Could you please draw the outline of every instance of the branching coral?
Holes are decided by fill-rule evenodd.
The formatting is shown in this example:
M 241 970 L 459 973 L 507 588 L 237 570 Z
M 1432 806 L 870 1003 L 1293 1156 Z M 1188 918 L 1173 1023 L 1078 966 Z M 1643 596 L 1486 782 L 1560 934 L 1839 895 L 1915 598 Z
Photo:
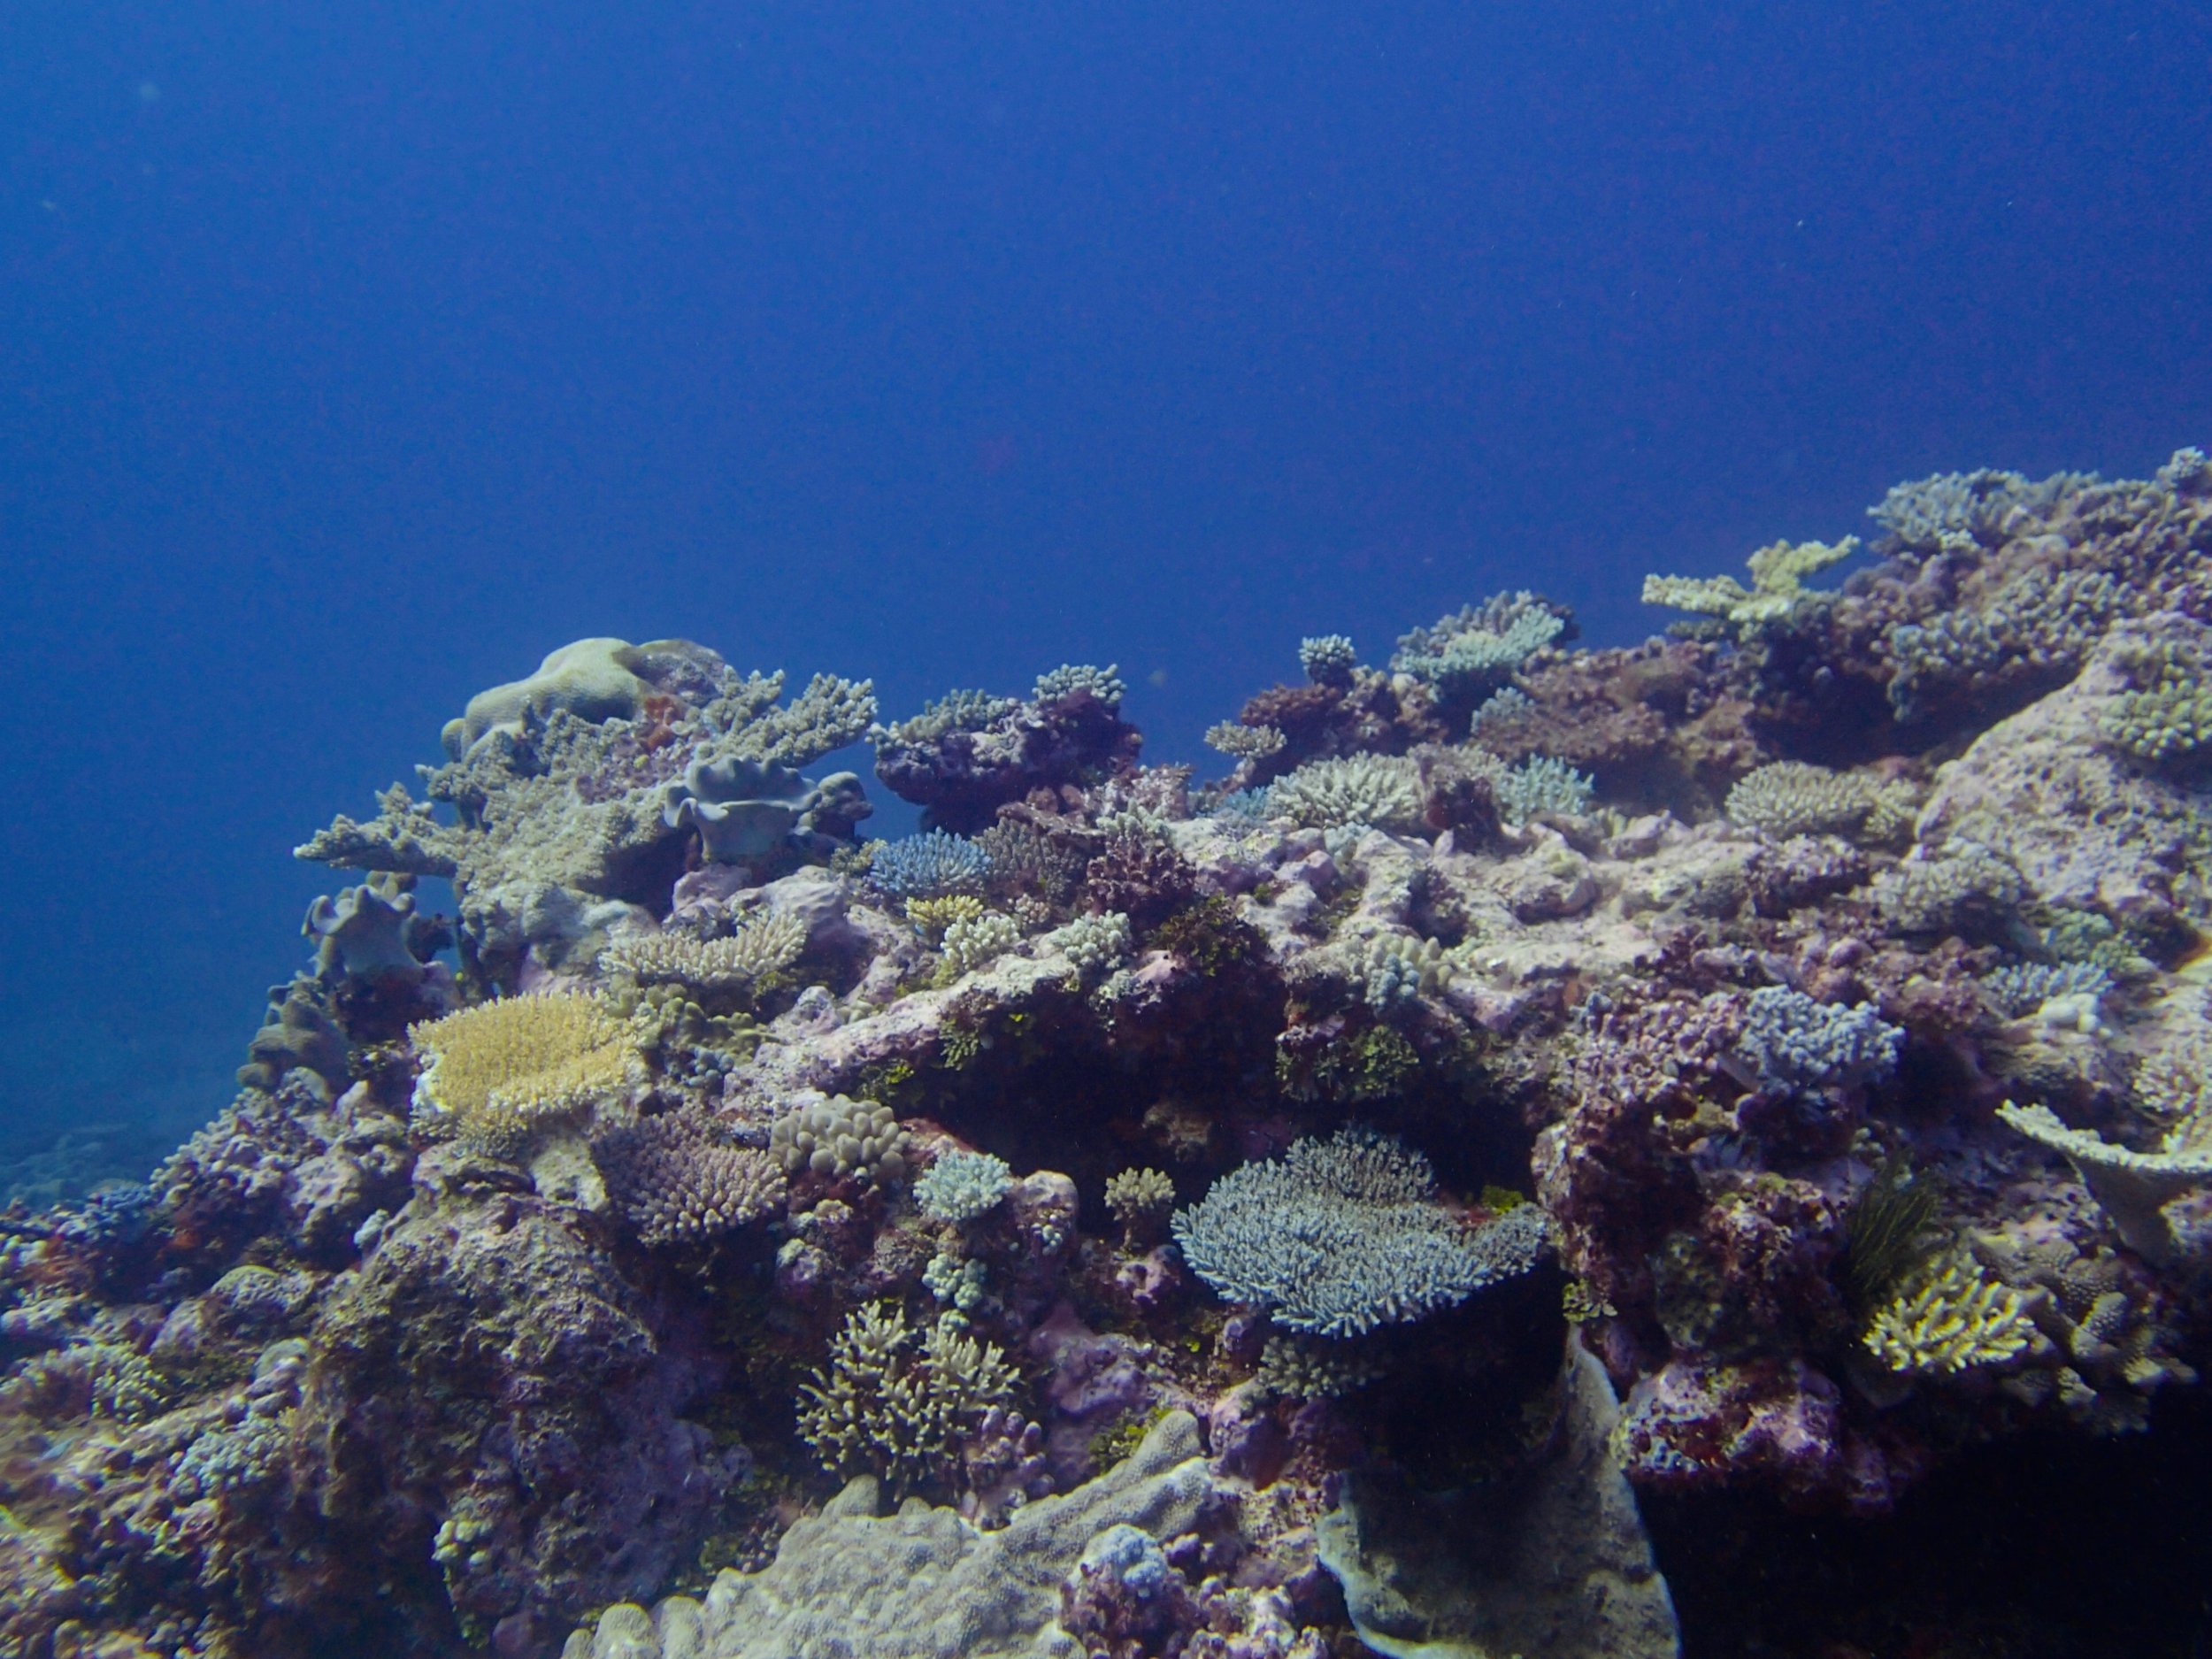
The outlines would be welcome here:
M 1286 739 L 1281 729 L 1270 726 L 1247 726 L 1231 722 L 1220 722 L 1210 728 L 1203 736 L 1207 745 L 1236 760 L 1257 760 L 1279 752 L 1284 748 Z
M 1344 634 L 1333 634 L 1304 637 L 1299 647 L 1299 661 L 1310 681 L 1316 685 L 1341 687 L 1350 685 L 1358 664 L 1356 649 L 1352 640 Z
M 986 910 L 975 915 L 956 918 L 945 927 L 941 943 L 947 964 L 956 972 L 964 974 L 988 966 L 997 957 L 1016 948 L 1020 942 L 1020 929 L 1012 918 L 1001 911 Z
M 1440 699 L 1463 703 L 1484 697 L 1504 684 L 1527 660 L 1561 637 L 1567 628 L 1567 617 L 1525 590 L 1496 597 L 1402 637 L 1391 664 L 1394 671 L 1432 683 Z
M 1546 1217 L 1535 1206 L 1521 1206 L 1479 1230 L 1468 1230 L 1436 1202 L 1432 1174 L 1425 1158 L 1398 1142 L 1363 1130 L 1344 1130 L 1328 1141 L 1301 1140 L 1280 1160 L 1247 1164 L 1217 1180 L 1202 1202 L 1173 1217 L 1174 1237 L 1191 1269 L 1227 1299 L 1264 1306 L 1286 1328 L 1332 1337 L 1356 1336 L 1382 1325 L 1409 1321 L 1463 1301 L 1479 1288 L 1530 1269 L 1548 1238 Z
M 978 1219 L 998 1206 L 1012 1184 L 1010 1169 L 1004 1160 L 987 1153 L 956 1148 L 941 1155 L 916 1181 L 912 1192 L 922 1214 L 933 1220 L 963 1224 Z
M 2002 1012 L 2015 1018 L 2031 1015 L 2055 1001 L 2085 1002 L 2092 1010 L 2113 986 L 2113 978 L 2106 967 L 2093 962 L 2069 962 L 2057 964 L 2013 964 L 2002 965 L 1983 977 L 1981 983 Z
M 1359 953 L 1359 972 L 1364 1001 L 1378 1013 L 1386 1013 L 1440 988 L 1446 977 L 1445 951 L 1439 941 L 1397 934 L 1382 934 L 1367 941 Z
M 833 1343 L 830 1359 L 801 1390 L 799 1430 L 826 1468 L 839 1474 L 876 1473 L 897 1494 L 948 1484 L 956 1466 L 960 1439 L 988 1409 L 1011 1404 L 1017 1377 L 997 1347 L 967 1336 L 945 1321 L 933 1324 L 917 1340 L 902 1308 L 871 1304 L 850 1314 Z
M 1046 935 L 1041 942 L 1048 949 L 1059 953 L 1087 978 L 1101 975 L 1125 959 L 1132 949 L 1133 936 L 1128 915 L 1110 910 L 1098 915 L 1080 917 Z
M 989 853 L 974 841 L 936 829 L 926 833 L 878 845 L 869 869 L 869 881 L 879 889 L 898 898 L 933 897 L 979 889 L 991 867 Z
M 1747 635 L 1766 626 L 1799 620 L 1810 609 L 1832 602 L 1834 595 L 1805 588 L 1804 578 L 1847 558 L 1859 549 L 1858 538 L 1848 536 L 1838 543 L 1776 541 L 1751 553 L 1747 564 L 1754 584 L 1748 588 L 1730 576 L 1699 579 L 1652 575 L 1646 578 L 1642 592 L 1643 603 L 1720 618 Z
M 1291 1400 L 1334 1399 L 1354 1393 L 1377 1379 L 1383 1373 L 1379 1362 L 1354 1344 L 1271 1334 L 1266 1342 L 1254 1379 L 1259 1388 L 1269 1395 Z
M 2018 869 L 2001 855 L 1976 843 L 1955 843 L 1933 856 L 1909 858 L 1884 872 L 1875 883 L 1875 901 L 1885 917 L 1903 933 L 1922 933 L 2001 928 L 2027 894 Z
M 1413 761 L 1396 757 L 1366 755 L 1310 762 L 1275 783 L 1271 793 L 1271 811 L 1301 825 L 1326 828 L 1366 826 L 1393 831 L 1417 831 L 1423 820 L 1418 768 Z
M 2101 718 L 2104 733 L 2113 742 L 2138 757 L 2155 764 L 2196 755 L 2212 744 L 2212 681 L 2205 677 L 2198 654 L 2177 641 L 2160 641 L 2124 659 L 2135 687 L 2119 696 Z
M 1868 1348 L 1892 1371 L 1925 1374 L 1955 1373 L 2003 1364 L 2031 1350 L 2040 1340 L 2022 1294 L 1964 1256 L 1955 1255 L 1937 1263 L 1876 1312 L 1863 1336 Z
M 731 1143 L 698 1113 L 675 1112 L 611 1127 L 595 1139 L 591 1150 L 617 1207 L 625 1214 L 641 1242 L 650 1247 L 708 1240 L 767 1215 L 782 1203 L 787 1179 L 778 1162 L 771 1154 Z
M 1731 787 L 1724 811 L 1736 824 L 1777 841 L 1801 835 L 1834 835 L 1878 845 L 1892 841 L 1910 825 L 1914 805 L 1909 789 L 1878 785 L 1858 774 L 1839 772 L 1802 762 L 1779 762 L 1755 769 Z
M 488 1149 L 512 1149 L 543 1124 L 579 1116 L 625 1085 L 630 1065 L 624 1032 L 595 997 L 565 993 L 541 993 L 496 1000 L 411 1027 L 410 1036 L 416 1048 L 428 1057 L 415 1094 L 418 1123 L 433 1133 L 454 1133 Z
M 1904 1037 L 1901 1030 L 1881 1020 L 1873 1009 L 1863 1004 L 1853 1008 L 1824 1003 L 1788 987 L 1770 987 L 1753 992 L 1747 1000 L 1740 1042 L 1741 1051 L 1755 1063 L 1760 1082 L 1774 1088 L 1855 1087 L 1885 1078 L 1893 1068 Z
M 626 975 L 641 986 L 677 985 L 710 995 L 741 993 L 793 964 L 804 949 L 807 934 L 803 920 L 793 915 L 761 913 L 747 918 L 731 936 L 704 941 L 683 934 L 665 933 L 629 940 L 609 949 L 600 958 L 603 969 Z
M 1110 710 L 1118 709 L 1125 695 L 1125 685 L 1119 676 L 1117 664 L 1110 664 L 1102 669 L 1092 664 L 1064 664 L 1037 678 L 1033 695 L 1039 703 L 1052 703 L 1080 694 L 1087 695 Z
M 1122 1225 L 1126 1235 L 1133 1239 L 1153 1232 L 1166 1220 L 1175 1201 L 1175 1189 L 1171 1178 L 1156 1168 L 1126 1169 L 1108 1179 L 1103 1194 L 1108 1209 Z
M 1498 773 L 1493 780 L 1494 793 L 1502 815 L 1508 822 L 1517 824 L 1540 815 L 1579 816 L 1589 809 L 1594 788 L 1594 780 L 1551 757 L 1535 756 Z

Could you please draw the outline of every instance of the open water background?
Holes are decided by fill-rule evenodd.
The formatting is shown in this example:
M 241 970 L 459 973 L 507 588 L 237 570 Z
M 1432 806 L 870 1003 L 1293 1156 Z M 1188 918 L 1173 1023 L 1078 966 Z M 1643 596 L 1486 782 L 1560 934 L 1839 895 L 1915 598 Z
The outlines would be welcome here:
M 1646 571 L 1732 571 L 1761 541 L 1846 534 L 1893 480 L 1982 465 L 2140 475 L 2212 431 L 2212 10 L 2189 0 L 1957 4 L 703 4 L 298 6 L 21 1 L 0 12 L 0 1159 L 92 1124 L 170 1140 L 220 1107 L 267 987 L 299 960 L 298 913 L 327 876 L 291 864 L 290 846 L 425 758 L 466 697 L 580 634 L 691 635 L 746 665 L 873 675 L 891 717 L 956 684 L 1016 691 L 1062 659 L 1119 662 L 1155 757 L 1204 759 L 1197 734 L 1294 664 L 1301 634 L 1345 630 L 1377 661 L 1402 630 L 1502 587 L 1529 585 L 1575 603 L 1600 643 L 1659 626 L 1635 602 Z

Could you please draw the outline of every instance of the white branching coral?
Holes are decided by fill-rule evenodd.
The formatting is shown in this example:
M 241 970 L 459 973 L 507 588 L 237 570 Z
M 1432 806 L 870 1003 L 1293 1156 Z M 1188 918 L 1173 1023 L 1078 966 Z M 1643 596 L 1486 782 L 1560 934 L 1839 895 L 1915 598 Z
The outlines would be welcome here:
M 1001 911 L 985 910 L 976 915 L 956 918 L 945 927 L 941 945 L 947 961 L 957 972 L 965 973 L 987 966 L 999 956 L 1015 949 L 1020 942 L 1020 929 L 1012 918 Z
M 1325 828 L 1363 826 L 1394 831 L 1418 831 L 1424 820 L 1417 764 L 1403 757 L 1362 755 L 1310 762 L 1277 781 L 1271 791 L 1271 811 L 1301 825 Z

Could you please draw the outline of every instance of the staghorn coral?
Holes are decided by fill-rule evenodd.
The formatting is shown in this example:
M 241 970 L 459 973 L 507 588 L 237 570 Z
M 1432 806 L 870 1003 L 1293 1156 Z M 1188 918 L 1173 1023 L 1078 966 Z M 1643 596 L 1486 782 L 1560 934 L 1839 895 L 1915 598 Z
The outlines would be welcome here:
M 456 1134 L 486 1149 L 514 1148 L 542 1125 L 580 1116 L 625 1086 L 631 1064 L 624 1032 L 595 997 L 549 991 L 500 999 L 411 1027 L 410 1040 L 428 1058 L 414 1092 L 417 1123 L 433 1134 Z
M 1437 1203 L 1428 1162 L 1402 1144 L 1368 1132 L 1346 1129 L 1328 1141 L 1301 1140 L 1280 1160 L 1247 1164 L 1216 1181 L 1203 1200 L 1173 1216 L 1174 1238 L 1190 1268 L 1226 1299 L 1261 1305 L 1288 1329 L 1333 1337 L 1357 1336 L 1385 1324 L 1403 1323 L 1459 1302 L 1491 1283 L 1529 1270 L 1548 1239 L 1546 1217 L 1535 1206 L 1521 1206 L 1479 1230 L 1467 1230 Z
M 991 1154 L 956 1148 L 940 1155 L 914 1183 L 913 1194 L 922 1214 L 933 1220 L 964 1224 L 978 1219 L 998 1207 L 1013 1183 L 1010 1167 L 1004 1161 Z
M 1298 824 L 1326 828 L 1365 826 L 1393 831 L 1418 831 L 1424 820 L 1417 766 L 1409 759 L 1363 755 L 1357 757 L 1311 761 L 1275 783 L 1271 790 L 1271 811 Z
M 1011 1403 L 1017 1376 L 997 1347 L 970 1337 L 942 1319 L 926 1328 L 918 1341 L 902 1308 L 871 1304 L 850 1314 L 833 1342 L 829 1360 L 801 1389 L 799 1431 L 826 1470 L 846 1475 L 872 1471 L 897 1494 L 949 1485 L 957 1465 L 960 1440 L 987 1411 Z
M 2006 1364 L 2032 1349 L 2040 1340 L 2021 1294 L 1963 1256 L 1953 1255 L 1931 1265 L 1875 1313 L 1863 1336 L 1867 1348 L 1892 1371 L 1925 1375 L 1950 1374 Z

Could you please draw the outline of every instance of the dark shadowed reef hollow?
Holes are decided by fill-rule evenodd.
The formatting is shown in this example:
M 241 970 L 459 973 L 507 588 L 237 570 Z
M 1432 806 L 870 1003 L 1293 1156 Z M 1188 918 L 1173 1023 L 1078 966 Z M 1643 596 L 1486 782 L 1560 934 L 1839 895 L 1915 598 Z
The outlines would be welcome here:
M 362 795 L 298 850 L 350 878 L 307 914 L 307 959 L 250 1036 L 235 1101 L 152 1173 L 0 1216 L 0 1655 L 34 1659 L 275 1659 L 324 1653 L 582 1659 L 906 1659 L 910 1656 L 1970 1659 L 2205 1652 L 2212 1425 L 2199 1385 L 2212 1283 L 2212 463 L 2185 449 L 2148 480 L 1953 473 L 1892 490 L 1861 569 L 1831 585 L 1855 543 L 1770 543 L 1737 572 L 1653 576 L 1643 596 L 1682 618 L 1639 647 L 1586 650 L 1563 607 L 1514 591 L 1378 643 L 1320 635 L 1210 736 L 1215 767 L 1147 764 L 1114 667 L 1077 664 L 895 712 L 864 680 L 749 672 L 692 641 L 578 640 L 467 703 L 415 783 Z M 918 834 L 865 834 L 883 792 L 921 810 Z M 864 739 L 874 778 L 817 764 Z

